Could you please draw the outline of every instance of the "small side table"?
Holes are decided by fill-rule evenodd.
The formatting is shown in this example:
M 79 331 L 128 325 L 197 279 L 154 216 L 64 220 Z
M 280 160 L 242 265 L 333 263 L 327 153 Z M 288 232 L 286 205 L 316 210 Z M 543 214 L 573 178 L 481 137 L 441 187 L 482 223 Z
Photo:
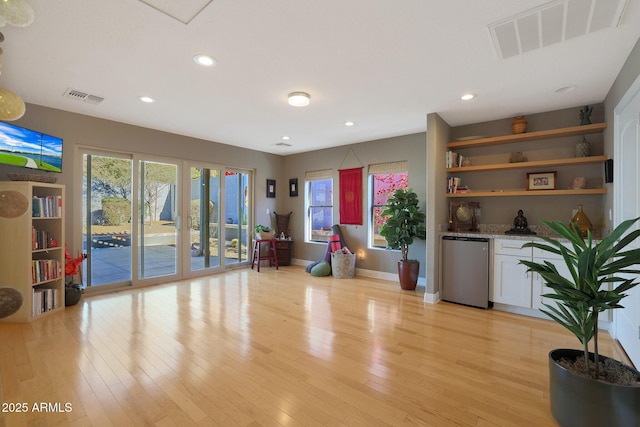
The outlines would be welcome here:
M 276 239 L 270 239 L 268 240 L 255 240 L 253 253 L 252 256 L 251 270 L 257 265 L 257 271 L 260 272 L 260 262 L 264 260 L 269 260 L 269 266 L 275 265 L 277 270 L 279 265 L 278 258 L 278 254 L 276 248 Z M 268 246 L 268 248 L 265 254 L 262 254 L 261 247 L 262 243 Z
M 276 248 L 279 265 L 287 265 L 285 266 L 291 265 L 292 249 L 293 241 L 289 239 L 276 239 Z

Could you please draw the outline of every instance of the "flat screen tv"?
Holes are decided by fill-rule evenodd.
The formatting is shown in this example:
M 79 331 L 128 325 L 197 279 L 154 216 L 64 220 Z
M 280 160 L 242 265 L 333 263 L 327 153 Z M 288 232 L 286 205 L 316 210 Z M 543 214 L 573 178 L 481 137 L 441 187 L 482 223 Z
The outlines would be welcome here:
M 61 172 L 62 164 L 62 150 L 63 140 L 60 138 L 2 122 L 0 122 L 0 164 L 5 164 L 39 170 L 53 172 Z

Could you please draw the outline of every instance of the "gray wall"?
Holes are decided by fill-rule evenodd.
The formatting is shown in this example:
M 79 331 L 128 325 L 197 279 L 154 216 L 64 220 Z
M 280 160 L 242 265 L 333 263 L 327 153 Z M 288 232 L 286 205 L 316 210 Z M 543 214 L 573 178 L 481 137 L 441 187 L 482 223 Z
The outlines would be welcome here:
M 293 212 L 290 226 L 295 240 L 293 253 L 295 258 L 306 260 L 319 260 L 323 258 L 326 250 L 326 244 L 304 243 L 304 224 L 305 210 L 304 183 L 305 171 L 332 169 L 334 182 L 334 223 L 339 223 L 339 189 L 338 170 L 363 166 L 363 226 L 346 225 L 340 226 L 348 246 L 353 252 L 365 250 L 365 259 L 356 261 L 356 267 L 365 269 L 391 273 L 397 273 L 397 262 L 400 258 L 399 252 L 367 248 L 368 198 L 370 191 L 367 173 L 368 164 L 408 160 L 409 176 L 409 185 L 418 195 L 422 208 L 426 209 L 426 184 L 427 180 L 425 166 L 425 133 L 419 133 L 346 146 L 292 155 L 285 157 L 281 179 L 286 190 L 289 178 L 297 178 L 299 185 L 299 197 L 289 197 L 287 190 L 284 199 L 279 197 L 278 204 L 281 213 Z M 421 261 L 420 277 L 425 277 L 425 241 L 418 240 L 409 248 L 409 257 Z

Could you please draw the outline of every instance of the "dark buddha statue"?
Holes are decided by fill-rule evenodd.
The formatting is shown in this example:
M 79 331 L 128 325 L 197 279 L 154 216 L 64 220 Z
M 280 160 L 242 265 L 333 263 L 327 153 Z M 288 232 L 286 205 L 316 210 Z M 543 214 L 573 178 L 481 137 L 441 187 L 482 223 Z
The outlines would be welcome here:
M 537 234 L 530 230 L 528 226 L 528 222 L 524 214 L 523 210 L 519 209 L 517 215 L 514 219 L 513 223 L 513 227 L 509 230 L 504 233 L 508 234 Z

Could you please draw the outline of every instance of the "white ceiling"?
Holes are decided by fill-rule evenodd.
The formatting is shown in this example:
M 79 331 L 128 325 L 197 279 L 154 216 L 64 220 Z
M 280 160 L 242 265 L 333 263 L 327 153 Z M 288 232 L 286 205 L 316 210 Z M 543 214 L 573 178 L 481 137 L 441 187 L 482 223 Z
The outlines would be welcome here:
M 602 102 L 640 34 L 640 0 L 629 0 L 620 24 L 501 60 L 494 47 L 488 25 L 548 4 L 549 0 L 395 0 L 155 0 L 27 0 L 35 12 L 35 21 L 27 28 L 5 26 L 0 87 L 14 91 L 29 103 L 282 155 L 425 131 L 426 115 L 435 111 L 453 126 Z M 305 91 L 311 94 L 311 105 L 305 108 L 290 107 L 285 100 L 288 92 Z M 97 104 L 63 96 L 70 88 L 105 99 Z M 209 53 L 219 61 L 216 67 L 202 68 L 191 59 L 197 53 Z M 468 91 L 478 96 L 466 104 L 458 98 Z M 570 84 L 578 87 L 572 91 L 558 94 L 553 90 Z M 158 100 L 147 105 L 137 100 L 142 94 Z M 158 9 L 181 11 L 179 18 Z M 589 6 L 592 0 L 569 0 L 578 3 Z M 183 10 L 186 3 L 196 11 Z M 356 126 L 343 126 L 350 119 Z M 292 147 L 276 146 L 285 141 Z

